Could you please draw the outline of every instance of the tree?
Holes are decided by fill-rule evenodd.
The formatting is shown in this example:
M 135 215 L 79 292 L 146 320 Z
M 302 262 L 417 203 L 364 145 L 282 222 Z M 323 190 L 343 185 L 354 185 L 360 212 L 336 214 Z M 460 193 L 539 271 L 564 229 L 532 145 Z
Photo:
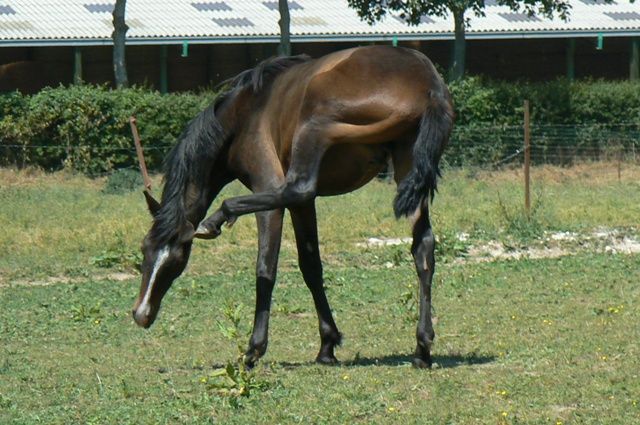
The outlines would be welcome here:
M 278 47 L 278 56 L 287 56 L 291 55 L 290 32 L 290 16 L 288 2 L 287 0 L 279 0 L 279 8 L 280 18 L 279 22 L 280 30 L 280 43 Z
M 465 31 L 469 19 L 464 15 L 469 10 L 477 16 L 484 16 L 485 0 L 435 0 L 431 1 L 419 0 L 348 0 L 349 6 L 357 10 L 359 16 L 371 24 L 381 20 L 389 11 L 399 12 L 399 17 L 405 20 L 410 25 L 418 25 L 424 16 L 436 16 L 443 17 L 450 13 L 454 19 L 454 54 L 451 62 L 450 75 L 451 80 L 461 79 L 464 74 L 466 50 Z M 516 11 L 522 10 L 530 16 L 540 14 L 550 18 L 556 13 L 563 19 L 567 18 L 570 7 L 568 0 L 495 0 L 498 4 L 507 6 Z
M 113 23 L 114 29 L 112 36 L 114 44 L 113 51 L 113 62 L 115 82 L 117 88 L 123 88 L 129 86 L 126 67 L 125 52 L 126 33 L 129 28 L 126 24 L 125 19 L 126 0 L 116 0 L 113 12 Z

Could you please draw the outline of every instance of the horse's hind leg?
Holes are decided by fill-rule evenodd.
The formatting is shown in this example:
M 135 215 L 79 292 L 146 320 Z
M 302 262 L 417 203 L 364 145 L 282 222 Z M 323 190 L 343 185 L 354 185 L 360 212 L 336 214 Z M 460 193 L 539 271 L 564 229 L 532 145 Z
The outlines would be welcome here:
M 290 210 L 296 239 L 299 261 L 299 265 L 305 281 L 312 295 L 319 321 L 319 328 L 321 340 L 321 346 L 316 361 L 325 364 L 336 364 L 337 360 L 334 355 L 334 346 L 341 344 L 341 335 L 334 321 L 328 301 L 324 290 L 322 265 L 319 252 L 316 213 L 314 202 L 312 201 L 302 206 L 297 207 Z
M 431 367 L 432 362 L 430 352 L 431 346 L 435 337 L 432 323 L 431 312 L 431 290 L 432 282 L 435 266 L 435 259 L 434 255 L 435 245 L 435 241 L 430 222 L 427 202 L 426 198 L 422 203 L 415 223 L 413 229 L 413 241 L 411 249 L 419 279 L 420 288 L 419 295 L 419 319 L 416 332 L 417 345 L 413 361 L 413 365 L 418 368 L 426 368 Z
M 258 257 L 256 267 L 256 303 L 253 330 L 245 356 L 245 364 L 251 368 L 258 359 L 264 355 L 267 349 L 268 339 L 268 331 L 272 293 L 275 283 L 277 271 L 277 266 L 281 240 L 283 217 L 283 209 L 278 209 L 256 214 L 258 226 L 259 242 Z

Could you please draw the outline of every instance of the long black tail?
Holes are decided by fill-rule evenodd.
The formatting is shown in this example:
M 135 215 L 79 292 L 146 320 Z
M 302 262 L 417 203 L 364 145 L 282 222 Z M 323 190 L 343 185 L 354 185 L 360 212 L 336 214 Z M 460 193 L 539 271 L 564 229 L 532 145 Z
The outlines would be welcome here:
M 453 110 L 448 91 L 443 84 L 442 89 L 431 90 L 427 109 L 421 118 L 419 129 L 413 151 L 413 166 L 410 172 L 399 184 L 394 204 L 394 211 L 397 218 L 410 215 L 416 211 L 422 201 L 428 196 L 432 199 L 437 189 L 437 179 L 440 175 L 439 162 L 444 149 L 447 145 L 453 124 Z

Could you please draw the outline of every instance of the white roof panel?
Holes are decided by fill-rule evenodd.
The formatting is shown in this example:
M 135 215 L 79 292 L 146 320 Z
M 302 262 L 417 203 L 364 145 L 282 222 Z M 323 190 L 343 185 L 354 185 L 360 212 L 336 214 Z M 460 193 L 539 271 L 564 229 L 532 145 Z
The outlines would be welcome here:
M 277 1 L 271 0 L 127 0 L 126 18 L 130 28 L 127 35 L 130 44 L 155 43 L 179 43 L 186 39 L 192 42 L 254 42 L 277 41 L 279 36 Z M 62 44 L 110 44 L 112 29 L 111 20 L 112 0 L 0 0 L 0 45 L 53 43 Z M 593 36 L 598 33 L 634 36 L 640 35 L 640 3 L 631 3 L 627 0 L 617 0 L 611 4 L 588 0 L 569 0 L 572 7 L 569 21 L 539 17 L 529 19 L 503 6 L 487 6 L 485 17 L 476 17 L 469 11 L 470 24 L 467 30 L 467 38 Z M 453 37 L 453 21 L 451 17 L 431 17 L 418 26 L 410 26 L 393 16 L 388 16 L 381 22 L 371 26 L 359 18 L 354 10 L 348 7 L 346 0 L 290 0 L 292 41 L 353 40 L 368 40 L 398 38 L 436 39 Z

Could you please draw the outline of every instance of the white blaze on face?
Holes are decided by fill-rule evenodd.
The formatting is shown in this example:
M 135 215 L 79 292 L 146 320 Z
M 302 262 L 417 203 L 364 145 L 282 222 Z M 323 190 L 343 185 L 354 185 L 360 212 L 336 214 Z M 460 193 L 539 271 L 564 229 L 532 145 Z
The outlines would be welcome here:
M 159 270 L 167 259 L 169 255 L 169 247 L 165 245 L 158 253 L 147 287 L 145 295 L 138 309 L 138 313 L 144 316 L 148 316 L 150 312 L 150 308 L 149 301 L 155 282 L 156 277 Z

